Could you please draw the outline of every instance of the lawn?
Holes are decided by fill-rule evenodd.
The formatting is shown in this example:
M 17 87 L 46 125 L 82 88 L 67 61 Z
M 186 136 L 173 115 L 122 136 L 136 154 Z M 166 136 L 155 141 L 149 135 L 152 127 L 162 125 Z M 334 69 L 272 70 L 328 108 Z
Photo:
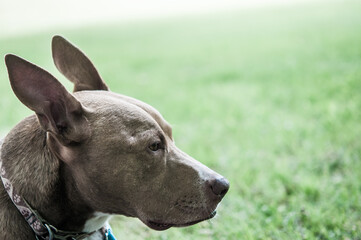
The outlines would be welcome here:
M 227 177 L 232 187 L 219 207 L 217 218 L 191 227 L 157 232 L 146 228 L 139 220 L 122 217 L 115 218 L 113 222 L 114 230 L 119 239 L 330 239 L 361 239 L 361 2 L 356 0 L 307 3 L 295 6 L 273 7 L 235 11 L 216 15 L 176 18 L 165 21 L 159 20 L 121 24 L 102 25 L 54 32 L 49 31 L 30 35 L 0 39 L 0 55 L 11 52 L 19 55 L 49 70 L 71 89 L 71 85 L 56 70 L 51 60 L 50 43 L 52 34 L 61 34 L 83 49 L 92 60 L 105 80 L 113 91 L 140 99 L 156 107 L 173 126 L 174 137 L 179 147 L 200 161 Z M 0 65 L 0 135 L 4 136 L 17 122 L 30 113 L 16 98 L 10 89 L 3 61 Z

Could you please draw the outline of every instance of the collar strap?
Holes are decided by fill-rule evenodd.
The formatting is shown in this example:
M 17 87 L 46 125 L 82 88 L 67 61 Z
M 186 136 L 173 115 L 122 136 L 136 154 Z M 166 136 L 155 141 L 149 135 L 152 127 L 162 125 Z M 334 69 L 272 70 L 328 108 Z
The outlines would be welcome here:
M 3 142 L 4 141 L 0 140 L 0 177 L 5 189 L 13 203 L 27 222 L 32 229 L 35 234 L 37 240 L 80 240 L 85 238 L 95 233 L 96 231 L 88 233 L 82 232 L 75 232 L 59 230 L 55 227 L 48 223 L 45 219 L 41 217 L 39 213 L 31 207 L 29 203 L 16 191 L 11 183 L 7 174 L 5 170 L 2 166 L 1 147 Z M 111 230 L 109 225 L 109 227 L 104 227 L 99 230 L 102 232 L 106 240 L 116 240 L 112 234 Z

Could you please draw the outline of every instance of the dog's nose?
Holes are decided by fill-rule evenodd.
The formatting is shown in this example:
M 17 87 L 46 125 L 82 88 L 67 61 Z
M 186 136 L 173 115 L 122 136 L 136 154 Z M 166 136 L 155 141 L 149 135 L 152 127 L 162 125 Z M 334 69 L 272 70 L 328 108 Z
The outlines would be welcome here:
M 220 178 L 215 178 L 211 180 L 208 181 L 208 184 L 214 195 L 218 196 L 222 198 L 223 198 L 226 193 L 228 192 L 229 186 L 229 182 L 226 178 L 222 177 Z

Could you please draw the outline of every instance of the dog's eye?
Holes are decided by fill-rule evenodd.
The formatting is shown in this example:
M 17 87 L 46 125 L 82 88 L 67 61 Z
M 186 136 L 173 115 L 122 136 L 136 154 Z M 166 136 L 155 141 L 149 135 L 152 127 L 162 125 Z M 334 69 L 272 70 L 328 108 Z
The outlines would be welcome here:
M 149 146 L 150 151 L 151 150 L 152 151 L 157 151 L 162 148 L 161 144 L 162 146 L 162 143 L 158 141 L 153 143 Z

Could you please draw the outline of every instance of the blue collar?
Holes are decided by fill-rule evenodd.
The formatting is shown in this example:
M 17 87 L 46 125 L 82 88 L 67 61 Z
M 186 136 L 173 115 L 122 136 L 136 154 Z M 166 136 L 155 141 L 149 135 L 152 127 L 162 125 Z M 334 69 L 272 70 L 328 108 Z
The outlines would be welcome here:
M 115 236 L 114 236 L 110 227 L 110 225 L 105 234 L 105 240 L 116 240 Z

